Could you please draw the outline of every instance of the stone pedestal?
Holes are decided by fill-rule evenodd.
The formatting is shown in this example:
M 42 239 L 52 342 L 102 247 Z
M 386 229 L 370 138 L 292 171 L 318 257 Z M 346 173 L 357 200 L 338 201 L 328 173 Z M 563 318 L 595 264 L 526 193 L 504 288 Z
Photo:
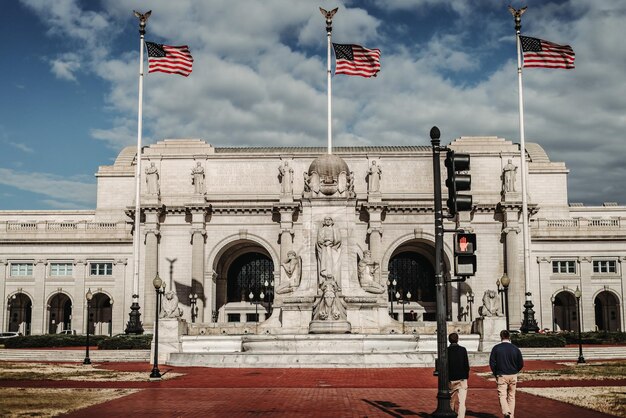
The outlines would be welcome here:
M 491 317 L 481 317 L 475 320 L 476 330 L 480 335 L 479 351 L 488 352 L 497 344 L 500 342 L 500 332 L 506 328 L 506 318 L 501 316 L 493 316 Z
M 312 320 L 309 325 L 309 333 L 314 334 L 343 334 L 351 332 L 351 327 L 350 323 L 346 320 Z
M 181 352 L 181 336 L 187 334 L 187 322 L 180 318 L 170 318 L 168 319 L 159 319 L 159 330 L 158 353 L 158 360 L 160 364 L 165 363 L 169 358 L 170 353 L 176 353 Z M 154 352 L 155 342 L 153 337 L 151 348 L 151 362 L 154 358 Z

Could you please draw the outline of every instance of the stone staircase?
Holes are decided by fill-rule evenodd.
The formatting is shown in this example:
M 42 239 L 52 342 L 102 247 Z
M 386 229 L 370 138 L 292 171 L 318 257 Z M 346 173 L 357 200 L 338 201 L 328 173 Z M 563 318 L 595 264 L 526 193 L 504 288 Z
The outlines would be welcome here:
M 306 368 L 377 368 L 400 367 L 434 367 L 436 355 L 436 336 L 400 335 L 330 334 L 326 335 L 266 335 L 230 336 L 187 336 L 182 338 L 182 351 L 170 353 L 167 364 L 177 366 L 230 367 L 254 367 L 271 368 L 275 367 Z M 488 354 L 476 352 L 478 345 L 478 336 L 466 336 L 466 342 L 470 352 L 470 363 L 477 366 L 487 364 Z
M 39 361 L 62 362 L 83 362 L 85 357 L 85 350 L 73 349 L 0 349 L 0 361 Z M 89 356 L 92 362 L 98 363 L 107 362 L 150 362 L 150 350 L 90 350 Z

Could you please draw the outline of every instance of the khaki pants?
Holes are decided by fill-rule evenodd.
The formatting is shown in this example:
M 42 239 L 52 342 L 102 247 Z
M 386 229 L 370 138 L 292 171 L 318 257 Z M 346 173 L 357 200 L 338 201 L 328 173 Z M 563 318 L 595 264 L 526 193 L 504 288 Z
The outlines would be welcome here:
M 449 387 L 451 394 L 451 409 L 457 412 L 457 418 L 464 418 L 466 410 L 465 404 L 466 400 L 468 387 L 468 383 L 467 379 L 449 381 Z M 458 402 L 458 409 L 455 407 Z
M 517 375 L 500 375 L 496 377 L 497 388 L 501 409 L 503 415 L 510 414 L 511 418 L 514 416 L 515 402 L 515 396 L 517 380 Z

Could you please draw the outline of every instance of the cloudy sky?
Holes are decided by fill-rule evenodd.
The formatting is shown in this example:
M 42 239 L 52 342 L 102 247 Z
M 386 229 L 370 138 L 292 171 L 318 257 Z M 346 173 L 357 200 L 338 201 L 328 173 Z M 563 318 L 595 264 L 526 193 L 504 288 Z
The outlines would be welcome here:
M 444 144 L 459 136 L 488 135 L 519 142 L 514 24 L 505 0 L 332 0 L 150 0 L 8 0 L 0 13 L 0 34 L 4 40 L 0 57 L 0 209 L 82 209 L 95 207 L 95 173 L 100 165 L 110 165 L 124 146 L 136 144 L 139 52 L 137 21 L 131 11 L 152 9 L 146 40 L 173 45 L 188 44 L 195 60 L 191 77 L 154 73 L 146 76 L 144 86 L 144 142 L 148 144 L 164 138 L 201 138 L 216 146 L 326 145 L 326 38 L 324 21 L 317 7 L 340 8 L 334 20 L 333 41 L 382 49 L 382 72 L 374 79 L 338 75 L 333 82 L 334 144 L 339 145 L 429 145 L 428 131 L 433 124 L 440 127 Z M 524 71 L 525 127 L 527 141 L 541 143 L 553 161 L 564 161 L 569 169 L 569 201 L 591 205 L 609 201 L 626 202 L 626 91 L 625 2 L 616 0 L 510 1 L 514 7 L 528 6 L 521 33 L 572 46 L 576 54 L 575 70 L 528 69 Z

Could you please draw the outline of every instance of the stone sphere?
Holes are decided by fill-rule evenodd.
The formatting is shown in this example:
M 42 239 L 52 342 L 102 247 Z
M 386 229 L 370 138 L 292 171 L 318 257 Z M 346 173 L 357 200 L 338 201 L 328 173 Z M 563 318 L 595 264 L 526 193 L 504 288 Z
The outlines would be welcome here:
M 314 160 L 311 164 L 308 171 L 309 176 L 311 176 L 315 173 L 319 176 L 320 184 L 320 191 L 325 195 L 331 196 L 337 192 L 337 187 L 339 183 L 339 175 L 343 172 L 346 179 L 350 172 L 350 170 L 346 162 L 339 156 L 332 154 L 324 154 Z

